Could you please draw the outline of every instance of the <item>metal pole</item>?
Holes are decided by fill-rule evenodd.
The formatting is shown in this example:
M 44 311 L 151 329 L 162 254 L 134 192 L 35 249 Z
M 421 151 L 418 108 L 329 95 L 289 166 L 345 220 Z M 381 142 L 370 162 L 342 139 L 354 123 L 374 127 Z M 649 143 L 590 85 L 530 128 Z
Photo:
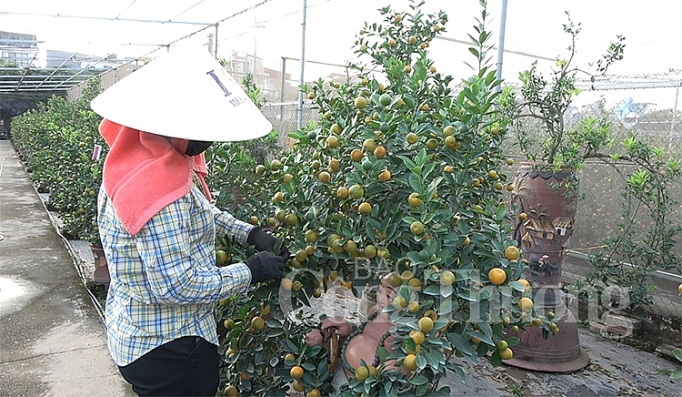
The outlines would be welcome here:
M 668 150 L 671 150 L 672 146 L 674 133 L 675 131 L 675 127 L 677 115 L 678 104 L 679 92 L 679 88 L 680 87 L 676 88 L 676 92 L 673 112 L 670 131 L 669 135 Z
M 300 72 L 299 90 L 298 103 L 298 115 L 297 128 L 300 129 L 302 128 L 303 106 L 303 93 L 301 89 L 304 83 L 305 50 L 306 25 L 307 9 L 307 0 L 303 0 L 303 10 L 302 33 L 302 45 L 301 49 Z
M 280 135 L 283 131 L 283 127 L 285 119 L 284 118 L 284 97 L 285 93 L 286 73 L 286 64 L 287 58 L 282 56 L 282 69 L 281 82 L 280 105 L 280 129 L 279 127 Z
M 503 0 L 502 4 L 500 26 L 497 53 L 497 65 L 496 77 L 499 81 L 502 77 L 502 70 L 503 62 L 504 46 L 506 25 L 507 7 L 507 0 Z M 501 85 L 497 85 L 495 90 L 499 91 L 501 89 Z
M 218 42 L 219 25 L 217 22 L 215 25 L 215 36 L 214 53 L 214 57 L 217 58 L 218 58 Z

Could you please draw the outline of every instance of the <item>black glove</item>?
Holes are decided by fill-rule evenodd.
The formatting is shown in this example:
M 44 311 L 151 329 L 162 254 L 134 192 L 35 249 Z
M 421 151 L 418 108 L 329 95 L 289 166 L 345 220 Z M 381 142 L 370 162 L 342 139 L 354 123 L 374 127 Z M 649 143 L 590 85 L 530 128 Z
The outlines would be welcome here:
M 267 251 L 272 252 L 277 241 L 275 237 L 269 234 L 259 227 L 254 227 L 249 234 L 247 239 L 247 243 L 255 247 L 259 251 Z
M 291 256 L 291 254 L 287 247 L 282 247 L 281 251 L 279 255 L 285 260 L 285 263 Z
M 259 251 L 268 251 L 274 253 L 276 242 L 277 244 L 277 239 L 273 236 L 266 232 L 260 227 L 254 227 L 249 234 L 247 238 L 247 243 L 255 247 Z M 286 247 L 282 247 L 281 251 L 277 254 L 287 260 L 291 255 L 289 251 Z
M 270 252 L 265 251 L 257 254 L 245 260 L 244 262 L 250 270 L 252 277 L 251 283 L 253 284 L 274 279 L 279 281 L 283 278 L 283 274 L 285 258 L 271 254 Z

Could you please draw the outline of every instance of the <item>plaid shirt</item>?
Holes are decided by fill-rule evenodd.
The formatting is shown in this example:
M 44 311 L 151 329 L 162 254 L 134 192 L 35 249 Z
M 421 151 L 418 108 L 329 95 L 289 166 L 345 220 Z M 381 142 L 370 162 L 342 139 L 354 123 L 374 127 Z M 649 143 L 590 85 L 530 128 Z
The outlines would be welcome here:
M 238 241 L 245 242 L 252 227 L 211 205 L 199 189 L 194 185 L 189 193 L 164 208 L 151 218 L 137 235 L 131 237 L 117 217 L 111 201 L 102 187 L 98 199 L 98 226 L 111 277 L 105 312 L 109 350 L 115 362 L 120 366 L 125 366 L 158 346 L 184 336 L 199 336 L 216 345 L 218 341 L 214 311 L 215 302 L 236 293 L 244 293 L 250 284 L 251 275 L 247 266 L 242 263 L 220 268 L 215 265 L 215 247 L 216 233 L 235 236 Z

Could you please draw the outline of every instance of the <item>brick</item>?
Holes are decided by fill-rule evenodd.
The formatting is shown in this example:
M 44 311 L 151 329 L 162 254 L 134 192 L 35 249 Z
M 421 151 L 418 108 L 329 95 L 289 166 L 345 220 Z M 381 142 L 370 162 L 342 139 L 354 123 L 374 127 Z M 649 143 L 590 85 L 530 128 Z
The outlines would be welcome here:
M 623 336 L 625 337 L 632 336 L 632 330 L 624 327 L 619 327 L 606 324 L 600 322 L 596 322 L 592 321 L 594 322 L 590 322 L 590 326 L 589 328 L 591 332 L 596 333 L 601 335 L 606 333 L 610 336 Z
M 642 325 L 640 320 L 618 315 L 612 314 L 607 314 L 603 320 L 605 324 L 610 326 L 635 330 L 641 329 Z

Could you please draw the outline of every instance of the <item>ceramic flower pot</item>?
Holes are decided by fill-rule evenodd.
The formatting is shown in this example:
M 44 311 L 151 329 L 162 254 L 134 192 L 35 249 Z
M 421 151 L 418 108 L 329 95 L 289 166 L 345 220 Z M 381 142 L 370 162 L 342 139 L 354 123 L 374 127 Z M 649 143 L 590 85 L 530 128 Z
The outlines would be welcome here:
M 528 270 L 524 277 L 533 283 L 532 297 L 536 308 L 542 313 L 552 311 L 555 315 L 554 323 L 558 327 L 559 333 L 544 339 L 541 328 L 531 326 L 518 336 L 521 340 L 514 348 L 514 358 L 505 362 L 506 364 L 532 370 L 563 373 L 576 371 L 588 365 L 589 358 L 586 352 L 580 347 L 575 316 L 564 306 L 561 279 L 564 255 L 572 233 L 577 205 L 577 177 L 573 170 L 563 169 L 558 172 L 549 172 L 537 171 L 531 163 L 522 163 L 513 181 L 512 201 L 518 212 L 526 215 L 517 218 L 514 236 L 524 253 L 524 259 L 528 261 Z
M 94 263 L 95 267 L 93 272 L 92 279 L 93 283 L 98 284 L 108 285 L 110 282 L 110 276 L 108 268 L 107 260 L 104 254 L 104 251 L 102 247 L 98 245 L 92 245 L 91 249 L 94 259 Z
M 545 286 L 550 285 L 560 287 L 563 258 L 568 245 L 573 229 L 578 197 L 575 191 L 568 195 L 567 185 L 574 185 L 579 181 L 574 171 L 569 169 L 563 169 L 557 172 L 535 170 L 532 163 L 522 163 L 513 181 L 512 201 L 518 212 L 526 214 L 524 219 L 518 218 L 514 236 L 524 252 L 524 257 L 529 263 L 530 272 L 527 276 L 533 283 Z

